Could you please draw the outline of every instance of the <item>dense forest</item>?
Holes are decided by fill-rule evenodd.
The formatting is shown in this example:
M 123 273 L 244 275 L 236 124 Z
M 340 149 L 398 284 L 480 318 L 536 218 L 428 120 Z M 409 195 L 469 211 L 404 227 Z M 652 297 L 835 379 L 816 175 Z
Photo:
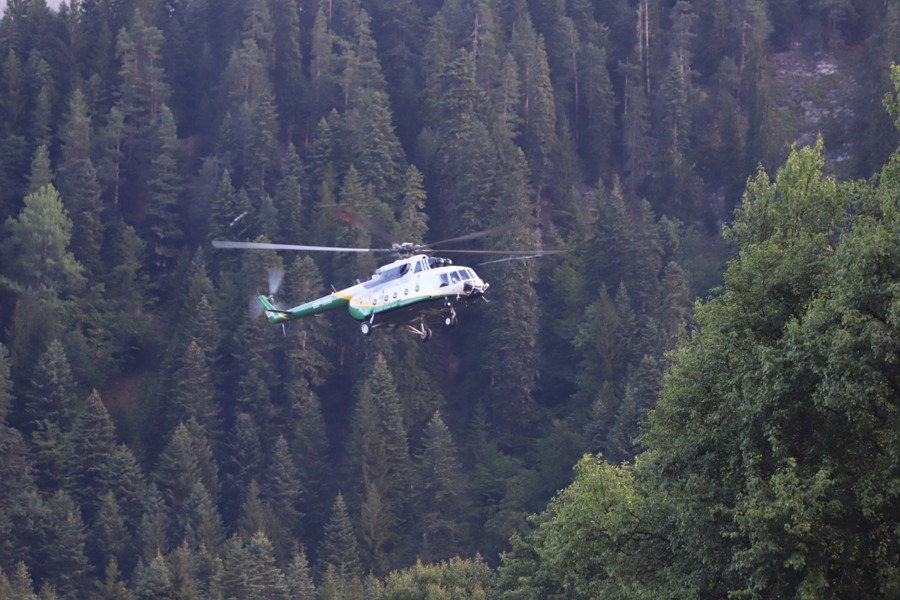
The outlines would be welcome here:
M 0 30 L 0 598 L 83 599 L 695 598 L 896 597 L 900 593 L 900 68 L 900 3 L 879 0 L 73 0 L 54 11 L 42 0 L 8 0 Z M 367 277 L 378 264 L 370 256 L 214 249 L 215 239 L 365 247 L 446 239 L 486 230 L 498 233 L 466 241 L 467 249 L 563 249 L 555 255 L 476 266 L 491 286 L 487 302 L 461 312 L 459 327 L 438 330 L 429 343 L 390 329 L 364 338 L 346 313 L 299 320 L 285 330 L 248 317 L 248 301 L 264 290 L 270 268 L 286 270 L 280 298 L 297 304 Z M 809 78 L 799 66 L 811 61 L 823 76 Z

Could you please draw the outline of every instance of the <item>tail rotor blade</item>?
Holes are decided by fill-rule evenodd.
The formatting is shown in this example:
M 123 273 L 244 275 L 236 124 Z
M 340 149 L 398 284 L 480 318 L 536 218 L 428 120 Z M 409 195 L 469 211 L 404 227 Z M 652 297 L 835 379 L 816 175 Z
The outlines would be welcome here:
M 263 307 L 259 299 L 255 297 L 251 297 L 249 302 L 248 309 L 251 320 L 255 321 L 259 319 L 263 312 Z
M 268 287 L 270 296 L 274 296 L 277 292 L 282 282 L 285 273 L 283 269 L 277 268 L 269 269 L 268 276 Z

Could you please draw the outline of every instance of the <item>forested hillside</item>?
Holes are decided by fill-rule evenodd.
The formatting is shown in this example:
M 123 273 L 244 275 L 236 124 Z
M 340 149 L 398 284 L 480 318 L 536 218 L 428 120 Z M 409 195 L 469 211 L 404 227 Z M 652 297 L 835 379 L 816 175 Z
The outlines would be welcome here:
M 636 0 L 533 2 L 525 0 L 85 0 L 50 9 L 43 0 L 9 0 L 0 26 L 0 598 L 394 598 L 495 595 L 502 598 L 892 596 L 898 594 L 897 281 L 897 104 L 888 66 L 900 59 L 900 5 L 882 0 Z M 354 246 L 444 239 L 515 223 L 467 244 L 470 249 L 566 249 L 558 255 L 478 266 L 491 285 L 488 298 L 426 344 L 397 330 L 364 337 L 346 313 L 298 321 L 285 331 L 248 318 L 248 301 L 265 289 L 269 268 L 287 271 L 279 297 L 298 304 L 368 276 L 377 264 L 371 257 L 213 249 L 212 239 Z

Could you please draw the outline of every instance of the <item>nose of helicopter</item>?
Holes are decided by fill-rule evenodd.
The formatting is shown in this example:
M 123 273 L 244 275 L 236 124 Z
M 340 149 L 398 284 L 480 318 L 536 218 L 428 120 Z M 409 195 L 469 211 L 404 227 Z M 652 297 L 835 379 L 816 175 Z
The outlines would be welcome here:
M 470 296 L 476 296 L 481 295 L 489 288 L 489 284 L 473 272 L 474 278 L 473 278 L 464 282 L 464 292 Z

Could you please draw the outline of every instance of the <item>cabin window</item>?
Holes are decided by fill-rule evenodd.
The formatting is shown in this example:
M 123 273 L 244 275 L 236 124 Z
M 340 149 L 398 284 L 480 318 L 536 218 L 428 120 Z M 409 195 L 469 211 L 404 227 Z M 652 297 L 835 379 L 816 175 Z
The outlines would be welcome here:
M 448 286 L 450 282 L 447 274 L 445 273 L 441 273 L 440 276 L 441 281 L 441 285 L 440 287 Z
M 414 273 L 418 273 L 422 271 L 423 270 L 422 261 L 420 260 L 416 262 L 414 270 Z

